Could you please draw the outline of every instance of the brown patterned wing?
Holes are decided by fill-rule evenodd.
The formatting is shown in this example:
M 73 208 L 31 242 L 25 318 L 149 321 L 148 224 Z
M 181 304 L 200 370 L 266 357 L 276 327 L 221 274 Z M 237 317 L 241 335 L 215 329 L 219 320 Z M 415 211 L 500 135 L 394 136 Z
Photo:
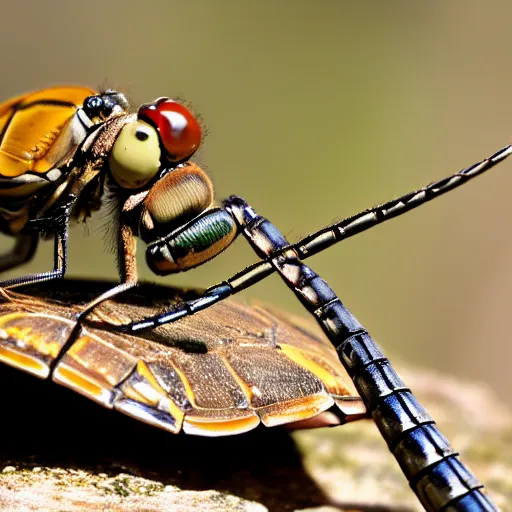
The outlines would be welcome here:
M 199 314 L 139 336 L 115 333 L 85 325 L 75 331 L 75 316 L 84 304 L 105 289 L 106 284 L 72 281 L 60 283 L 29 290 L 27 294 L 9 293 L 6 301 L 0 304 L 0 360 L 42 378 L 52 375 L 53 380 L 107 407 L 116 409 L 137 419 L 170 431 L 209 436 L 229 435 L 247 431 L 262 423 L 267 426 L 308 421 L 335 406 L 341 422 L 360 418 L 366 411 L 350 379 L 338 361 L 335 351 L 325 337 L 299 320 L 274 312 L 263 306 L 248 306 L 232 301 L 225 301 Z M 118 323 L 152 314 L 183 298 L 185 292 L 164 287 L 146 285 L 113 301 L 106 302 L 91 315 L 91 319 Z M 195 294 L 187 292 L 189 299 Z

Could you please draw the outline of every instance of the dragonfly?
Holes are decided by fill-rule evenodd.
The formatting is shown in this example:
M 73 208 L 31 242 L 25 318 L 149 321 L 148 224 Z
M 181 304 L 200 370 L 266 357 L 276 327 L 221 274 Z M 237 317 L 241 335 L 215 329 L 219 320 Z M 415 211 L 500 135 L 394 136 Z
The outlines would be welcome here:
M 189 161 L 201 142 L 200 124 L 188 109 L 169 98 L 160 98 L 139 108 L 137 114 L 128 114 L 125 96 L 114 91 L 94 92 L 77 86 L 43 90 L 0 104 L 0 198 L 0 231 L 16 237 L 14 250 L 3 257 L 2 269 L 11 268 L 31 258 L 41 233 L 55 238 L 54 269 L 48 272 L 25 276 L 0 283 L 6 289 L 62 278 L 66 270 L 69 225 L 73 217 L 84 218 L 97 208 L 106 193 L 117 198 L 118 248 L 120 283 L 91 301 L 77 316 L 77 325 L 86 325 L 113 333 L 137 335 L 177 321 L 204 310 L 276 272 L 316 320 L 336 350 L 338 356 L 414 491 L 426 510 L 497 510 L 480 483 L 463 464 L 428 414 L 400 378 L 367 331 L 348 310 L 329 286 L 302 260 L 338 242 L 415 208 L 455 188 L 498 164 L 512 153 L 510 145 L 482 161 L 451 176 L 376 207 L 371 208 L 307 236 L 296 244 L 290 244 L 274 225 L 259 214 L 240 197 L 232 196 L 217 206 L 213 198 L 213 187 L 206 173 Z M 241 232 L 261 260 L 207 290 L 204 294 L 157 313 L 125 323 L 115 323 L 87 319 L 106 301 L 126 292 L 138 284 L 135 251 L 135 236 L 147 242 L 146 261 L 154 274 L 163 275 L 186 270 L 205 263 L 227 249 Z M 27 120 L 31 119 L 31 112 L 40 112 L 34 132 L 26 133 Z M 64 355 L 76 339 L 71 335 L 59 350 Z M 15 136 L 22 133 L 21 145 Z

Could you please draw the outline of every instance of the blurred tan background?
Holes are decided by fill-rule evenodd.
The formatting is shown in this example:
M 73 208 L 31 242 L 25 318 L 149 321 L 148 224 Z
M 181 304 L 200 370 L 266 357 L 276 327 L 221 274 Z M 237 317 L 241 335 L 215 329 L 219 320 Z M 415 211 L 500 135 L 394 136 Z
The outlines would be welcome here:
M 56 83 L 78 83 L 124 90 L 136 105 L 162 95 L 184 97 L 193 104 L 209 129 L 199 160 L 213 175 L 219 199 L 233 193 L 242 195 L 294 240 L 332 221 L 411 190 L 475 162 L 508 143 L 512 134 L 512 34 L 510 27 L 512 4 L 508 0 L 435 2 L 311 0 L 137 1 L 88 1 L 2 2 L 0 99 Z M 392 356 L 486 383 L 511 403 L 511 377 L 512 241 L 510 226 L 512 219 L 512 162 L 507 162 L 490 174 L 413 213 L 347 241 L 310 261 Z M 97 215 L 86 231 L 81 225 L 73 230 L 71 239 L 70 276 L 115 277 L 114 259 L 102 242 L 104 217 Z M 207 266 L 169 279 L 165 282 L 208 286 L 230 275 L 255 259 L 242 241 Z M 246 296 L 271 302 L 299 313 L 301 307 L 276 277 L 247 291 Z M 51 268 L 52 245 L 46 242 L 26 272 Z M 146 269 L 141 250 L 140 267 L 144 279 L 157 279 Z M 0 243 L 7 248 L 10 241 L 2 237 Z

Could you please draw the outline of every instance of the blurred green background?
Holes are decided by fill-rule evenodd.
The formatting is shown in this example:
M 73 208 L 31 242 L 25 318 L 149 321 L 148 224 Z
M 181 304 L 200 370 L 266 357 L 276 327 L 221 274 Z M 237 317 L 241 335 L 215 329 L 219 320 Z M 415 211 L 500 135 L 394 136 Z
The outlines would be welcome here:
M 509 142 L 512 131 L 512 34 L 510 28 L 512 5 L 508 0 L 435 2 L 311 0 L 136 1 L 92 0 L 85 2 L 20 0 L 2 5 L 0 98 L 58 83 L 77 83 L 125 90 L 135 106 L 163 95 L 185 97 L 202 116 L 209 131 L 198 160 L 212 173 L 219 199 L 233 193 L 242 195 L 293 239 L 336 220 L 435 180 L 481 159 Z M 310 261 L 393 357 L 487 383 L 510 403 L 511 359 L 512 238 L 509 229 L 512 218 L 512 162 L 507 162 L 490 174 L 417 211 L 347 241 Z M 97 214 L 87 229 L 77 226 L 71 236 L 70 276 L 116 277 L 114 259 L 102 241 L 105 218 Z M 209 286 L 256 260 L 242 240 L 210 264 L 179 276 L 166 278 L 167 283 Z M 275 276 L 244 294 L 299 313 L 302 308 Z M 51 268 L 52 246 L 46 242 L 25 272 Z M 139 266 L 143 277 L 154 280 L 141 257 Z M 6 249 L 11 241 L 2 237 L 1 243 Z

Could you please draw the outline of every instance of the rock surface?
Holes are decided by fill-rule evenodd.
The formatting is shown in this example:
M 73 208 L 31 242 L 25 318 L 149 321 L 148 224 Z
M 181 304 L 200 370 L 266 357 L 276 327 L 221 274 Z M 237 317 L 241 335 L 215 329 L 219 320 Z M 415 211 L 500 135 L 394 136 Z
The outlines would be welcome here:
M 415 511 L 421 508 L 373 424 L 367 420 L 336 428 L 296 432 L 292 435 L 281 429 L 261 429 L 236 437 L 213 439 L 173 436 L 107 410 L 49 382 L 40 381 L 9 368 L 2 368 L 3 406 L 2 443 L 0 447 L 0 511 L 103 511 L 186 512 L 195 510 L 250 512 L 281 511 L 323 512 L 346 511 Z M 461 451 L 463 459 L 483 482 L 497 503 L 505 510 L 512 509 L 512 414 L 489 393 L 478 386 L 427 372 L 407 370 L 402 373 L 455 447 Z

